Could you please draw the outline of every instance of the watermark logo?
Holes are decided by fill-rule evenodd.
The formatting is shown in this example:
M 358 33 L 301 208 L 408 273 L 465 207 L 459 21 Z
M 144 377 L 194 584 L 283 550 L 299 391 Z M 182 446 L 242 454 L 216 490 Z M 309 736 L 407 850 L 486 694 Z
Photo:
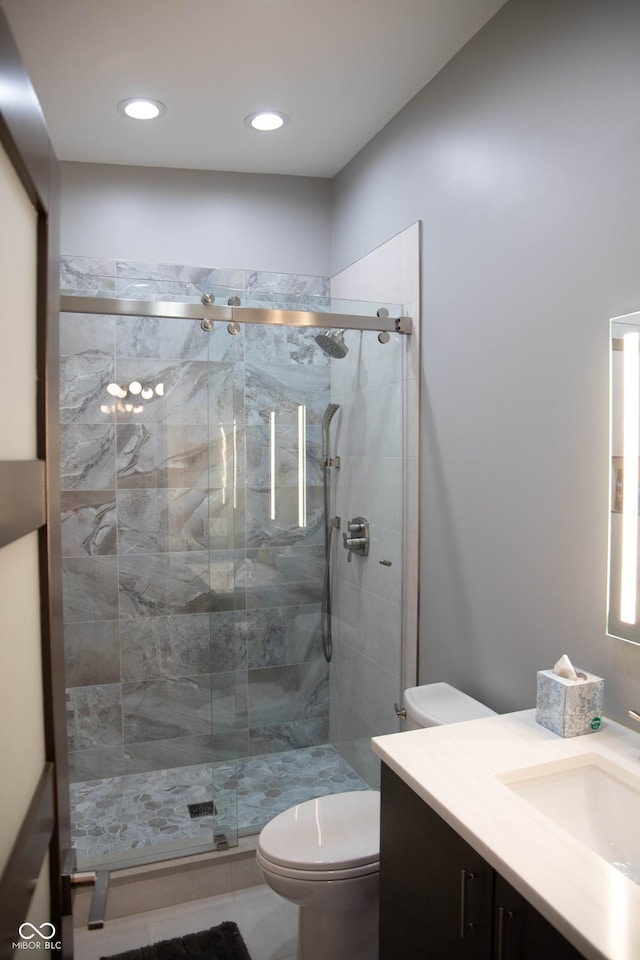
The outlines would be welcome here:
M 19 929 L 20 940 L 12 944 L 13 950 L 60 950 L 62 945 L 60 941 L 55 940 L 56 934 L 56 928 L 52 923 L 48 922 L 43 923 L 38 927 L 29 922 L 24 922 Z

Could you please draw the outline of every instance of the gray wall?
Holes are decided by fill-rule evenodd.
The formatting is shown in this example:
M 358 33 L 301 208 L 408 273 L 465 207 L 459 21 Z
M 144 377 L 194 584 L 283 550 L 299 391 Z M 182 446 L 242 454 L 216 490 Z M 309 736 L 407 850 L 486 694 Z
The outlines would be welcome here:
M 501 711 L 534 705 L 535 675 L 565 652 L 581 666 L 605 676 L 605 711 L 618 718 L 640 698 L 640 648 L 606 638 L 608 431 L 608 317 L 640 309 L 640 277 L 637 230 L 640 219 L 640 57 L 640 4 L 635 0 L 511 0 L 460 53 L 336 178 L 334 188 L 332 274 L 418 218 L 423 220 L 422 570 L 421 575 L 420 678 L 452 682 Z
M 63 254 L 97 258 L 186 264 L 327 276 L 329 271 L 330 181 L 316 178 L 212 172 L 65 162 L 62 166 L 61 250 Z

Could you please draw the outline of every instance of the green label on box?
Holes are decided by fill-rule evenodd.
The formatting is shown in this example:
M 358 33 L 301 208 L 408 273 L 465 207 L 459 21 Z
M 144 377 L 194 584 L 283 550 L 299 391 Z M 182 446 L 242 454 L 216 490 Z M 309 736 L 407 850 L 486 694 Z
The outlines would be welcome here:
M 591 721 L 591 729 L 595 731 L 596 730 L 600 729 L 601 723 L 601 719 L 598 717 L 594 717 Z

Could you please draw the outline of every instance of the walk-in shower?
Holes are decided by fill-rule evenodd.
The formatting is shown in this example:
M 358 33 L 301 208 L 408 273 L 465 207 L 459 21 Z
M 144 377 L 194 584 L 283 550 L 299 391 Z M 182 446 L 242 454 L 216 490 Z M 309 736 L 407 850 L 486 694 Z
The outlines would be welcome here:
M 74 845 L 81 865 L 114 865 L 231 846 L 241 834 L 257 831 L 274 813 L 312 796 L 367 786 L 354 744 L 383 729 L 370 723 L 346 669 L 362 640 L 363 617 L 349 579 L 357 575 L 381 624 L 400 606 L 401 564 L 382 566 L 396 548 L 397 532 L 370 501 L 379 487 L 399 497 L 394 525 L 401 516 L 402 355 L 410 324 L 397 306 L 389 319 L 375 317 L 377 305 L 333 302 L 328 280 L 244 273 L 235 287 L 217 271 L 105 262 L 69 258 L 63 266 L 61 345 L 61 434 L 65 648 Z M 329 540 L 336 518 L 365 514 L 373 521 L 370 557 L 347 566 L 345 553 Z M 397 471 L 371 485 L 371 457 L 385 432 L 395 439 L 384 469 Z M 358 370 L 367 368 L 369 351 L 376 351 L 377 394 L 363 389 Z M 345 345 L 339 363 L 317 348 L 319 336 Z M 323 652 L 324 623 L 330 630 L 331 665 Z M 375 334 L 389 331 L 393 341 L 381 349 Z M 199 302 L 209 289 L 221 306 Z M 327 611 L 322 601 L 327 583 L 332 590 Z M 339 426 L 340 451 L 330 442 Z

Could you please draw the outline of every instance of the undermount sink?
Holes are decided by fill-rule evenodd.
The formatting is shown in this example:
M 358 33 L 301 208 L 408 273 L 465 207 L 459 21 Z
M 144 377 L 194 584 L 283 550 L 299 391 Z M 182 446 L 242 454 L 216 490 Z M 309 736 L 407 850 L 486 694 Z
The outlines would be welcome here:
M 640 832 L 637 827 L 640 816 L 640 758 L 638 777 L 634 776 L 598 754 L 592 753 L 562 761 L 554 761 L 503 775 L 499 778 L 508 787 L 635 882 L 640 884 Z

